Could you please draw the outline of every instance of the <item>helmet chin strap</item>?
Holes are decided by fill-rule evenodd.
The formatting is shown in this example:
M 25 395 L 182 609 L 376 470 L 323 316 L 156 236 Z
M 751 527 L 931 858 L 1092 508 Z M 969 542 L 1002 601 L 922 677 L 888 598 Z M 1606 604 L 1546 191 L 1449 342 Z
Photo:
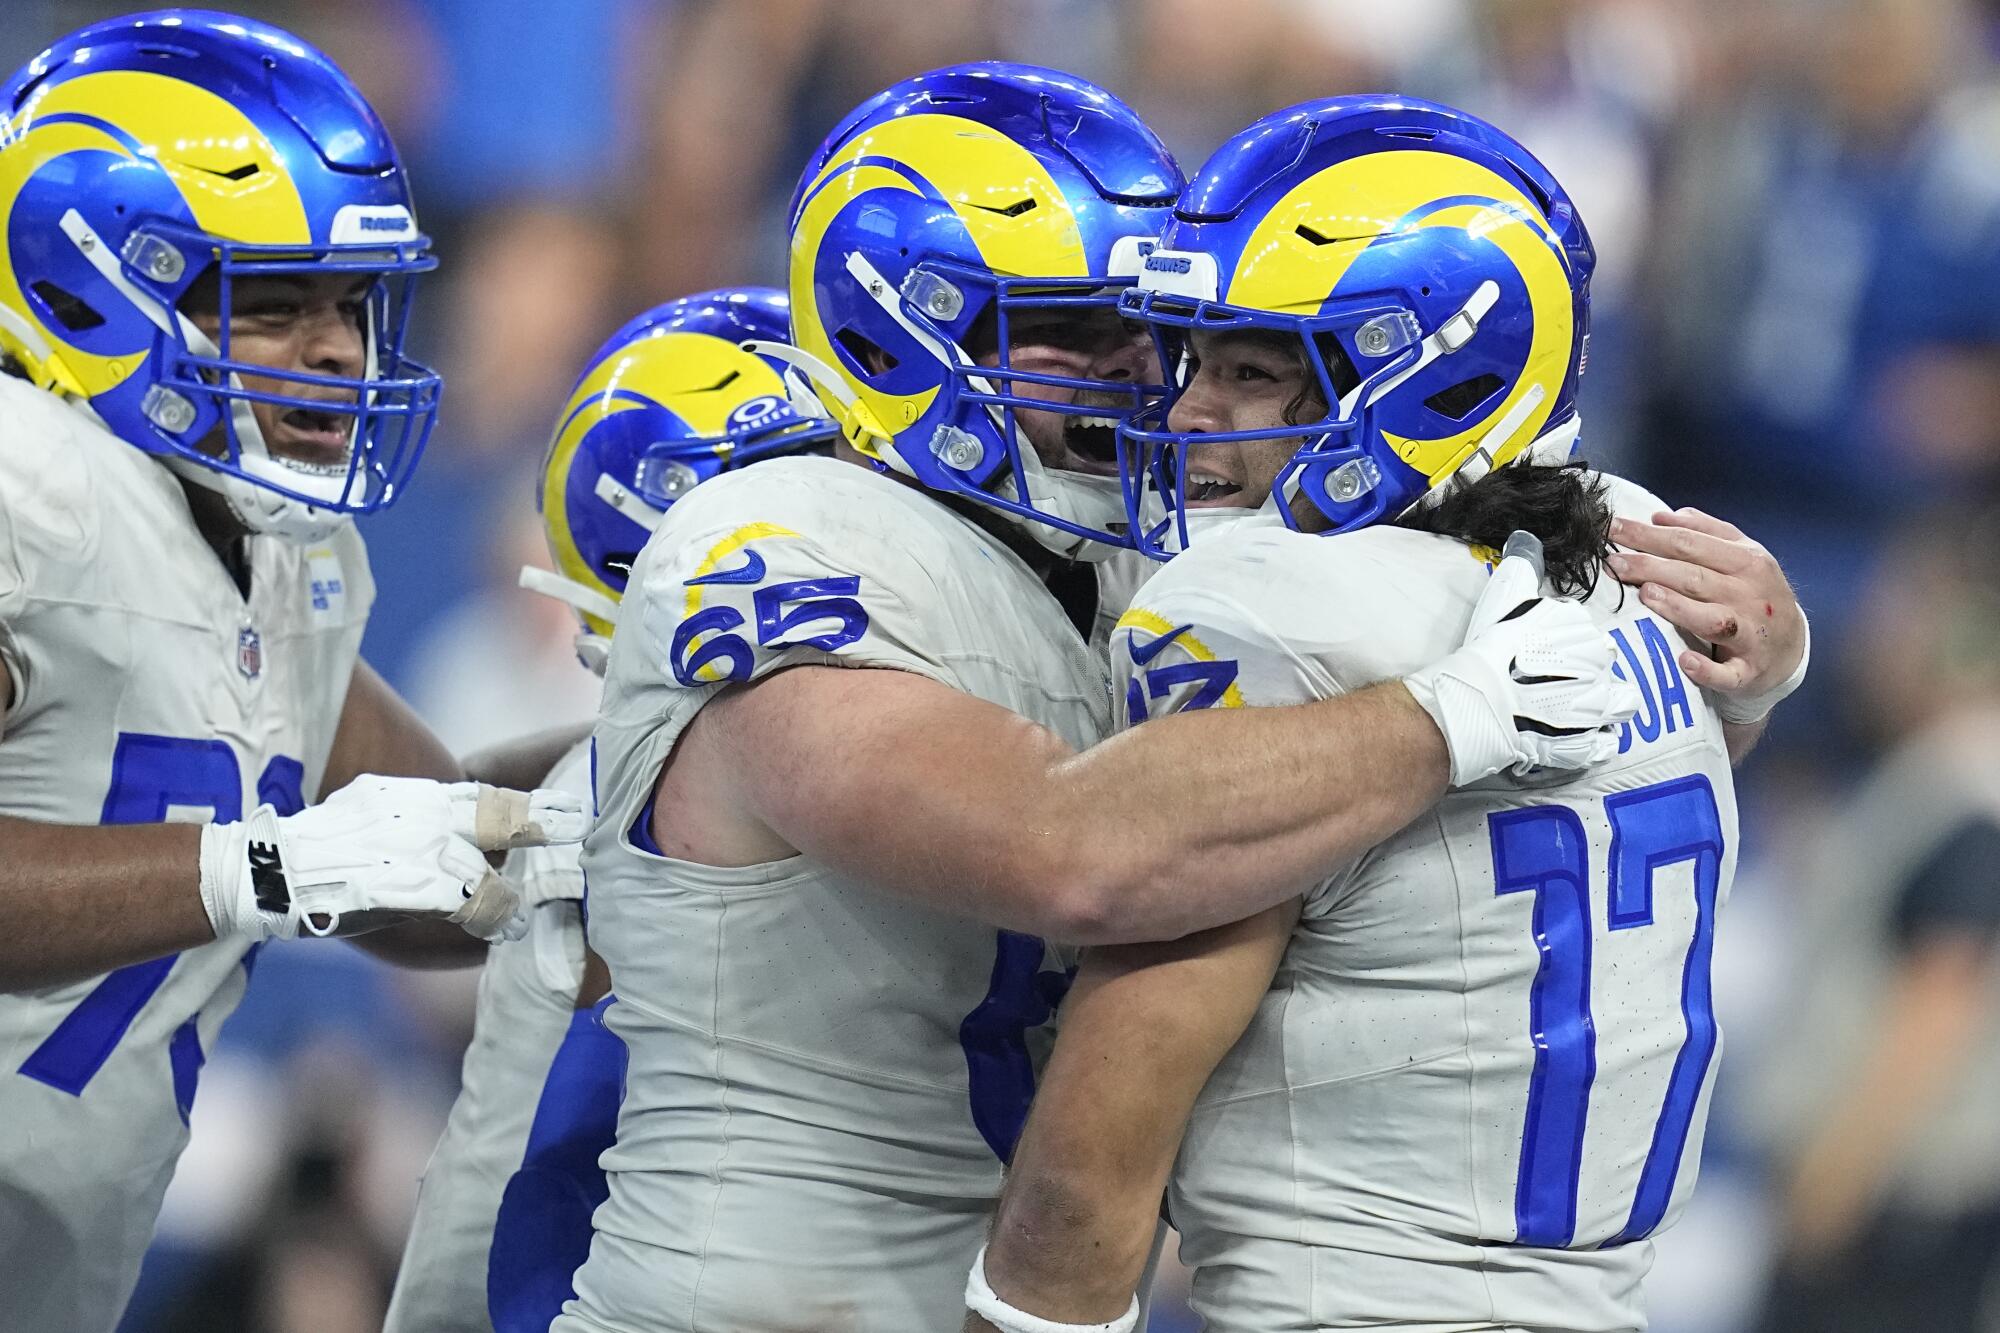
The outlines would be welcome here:
M 599 591 L 552 571 L 532 566 L 523 566 L 519 572 L 518 585 L 523 588 L 558 600 L 578 611 L 616 626 L 619 607 L 618 602 Z M 600 677 L 604 675 L 611 640 L 586 628 L 576 636 L 575 652 L 582 663 Z
M 829 416 L 839 425 L 843 439 L 857 451 L 909 477 L 915 474 L 894 449 L 884 447 L 893 443 L 893 435 L 882 425 L 873 411 L 840 375 L 813 354 L 786 343 L 747 340 L 739 345 L 741 350 L 780 361 L 788 367 L 787 377 L 788 394 L 798 392 L 791 382 L 794 372 L 809 384 L 820 400 L 818 415 Z
M 170 469 L 185 480 L 221 495 L 239 522 L 251 532 L 301 544 L 322 541 L 350 520 L 348 514 L 310 504 L 251 480 L 208 467 L 178 454 L 164 459 Z M 239 450 L 237 464 L 247 475 L 295 490 L 327 489 L 329 501 L 339 501 L 346 490 L 349 477 L 320 477 L 288 466 L 270 454 L 249 401 L 232 397 L 227 405 Z M 190 347 L 199 354 L 219 358 L 219 352 L 208 338 L 179 315 Z M 233 387 L 242 387 L 234 372 L 229 376 Z M 360 429 L 358 416 L 351 431 Z M 356 484 L 360 480 L 357 474 L 349 473 Z
M 1149 531 L 1166 525 L 1165 536 L 1159 545 L 1170 555 L 1180 554 L 1200 539 L 1224 529 L 1247 523 L 1283 526 L 1278 488 L 1274 489 L 1259 506 L 1203 506 L 1181 509 L 1182 524 L 1170 524 L 1168 508 L 1156 488 L 1149 485 L 1141 500 L 1141 524 Z M 1185 527 L 1185 542 L 1181 541 L 1183 523 Z

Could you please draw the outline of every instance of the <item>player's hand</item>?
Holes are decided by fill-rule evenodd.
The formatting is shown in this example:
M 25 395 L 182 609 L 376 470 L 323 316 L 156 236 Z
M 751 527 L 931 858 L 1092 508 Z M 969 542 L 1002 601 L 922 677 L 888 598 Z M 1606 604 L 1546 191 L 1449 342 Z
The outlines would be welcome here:
M 1636 714 L 1642 701 L 1636 686 L 1614 674 L 1615 648 L 1607 633 L 1576 603 L 1540 596 L 1539 543 L 1529 558 L 1512 541 L 1473 612 L 1464 643 L 1455 653 L 1402 681 L 1443 733 L 1452 764 L 1451 785 L 1462 786 L 1508 768 L 1524 774 L 1536 768 L 1580 769 L 1610 758 L 1616 751 L 1618 726 Z
M 1678 655 L 1682 669 L 1693 682 L 1719 695 L 1718 710 L 1727 722 L 1755 723 L 1802 682 L 1810 651 L 1807 621 L 1780 566 L 1767 550 L 1733 525 L 1692 508 L 1655 514 L 1651 522 L 1614 519 L 1610 537 L 1626 550 L 1611 554 L 1609 564 L 1621 582 L 1637 587 L 1641 602 L 1674 625 L 1714 646 L 1714 657 L 1690 649 Z
M 201 851 L 201 894 L 217 935 L 295 938 L 302 927 L 314 935 L 340 934 L 344 917 L 350 930 L 380 924 L 386 914 L 445 918 L 481 938 L 517 938 L 526 930 L 516 889 L 490 868 L 483 852 L 581 840 L 589 825 L 579 797 L 553 789 L 523 792 L 473 783 L 444 784 L 421 779 L 364 775 L 316 806 L 282 818 L 267 804 L 239 823 L 205 827 Z

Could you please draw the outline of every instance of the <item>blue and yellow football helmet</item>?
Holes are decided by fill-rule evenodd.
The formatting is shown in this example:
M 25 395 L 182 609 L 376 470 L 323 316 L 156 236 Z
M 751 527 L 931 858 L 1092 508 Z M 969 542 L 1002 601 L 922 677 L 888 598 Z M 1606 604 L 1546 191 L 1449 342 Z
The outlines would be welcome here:
M 413 276 L 435 266 L 414 216 L 408 180 L 388 133 L 353 84 L 324 55 L 279 29 L 248 19 L 202 10 L 164 10 L 105 21 L 80 30 L 37 56 L 0 89 L 0 347 L 39 385 L 86 403 L 115 435 L 166 460 L 187 479 L 222 492 L 249 528 L 302 539 L 322 535 L 344 515 L 378 510 L 393 501 L 417 464 L 434 420 L 441 382 L 403 352 Z M 252 276 L 328 273 L 372 277 L 365 300 L 366 370 L 359 376 L 287 372 L 231 359 L 231 287 Z M 272 455 L 249 409 L 254 400 L 352 420 L 347 465 L 314 469 Z M 220 336 L 212 341 L 178 308 L 194 283 L 213 274 L 219 292 Z M 280 384 L 273 392 L 245 388 L 245 374 Z
M 1469 481 L 1524 454 L 1567 457 L 1573 445 L 1595 252 L 1576 209 L 1549 171 L 1515 140 L 1477 117 L 1431 102 L 1378 94 L 1314 101 L 1271 114 L 1223 144 L 1195 176 L 1121 309 L 1155 329 L 1167 366 L 1177 365 L 1189 330 L 1269 330 L 1293 337 L 1327 408 L 1320 418 L 1263 430 L 1188 435 L 1167 429 L 1174 395 L 1130 417 L 1120 432 L 1128 455 L 1128 503 L 1140 548 L 1161 559 L 1187 542 L 1186 451 L 1195 445 L 1292 438 L 1302 443 L 1273 486 L 1270 506 L 1295 527 L 1294 497 L 1303 495 L 1336 533 L 1397 517 L 1446 485 Z
M 1009 364 L 1009 321 L 1038 308 L 1111 313 L 1118 292 L 1136 275 L 1139 256 L 1164 224 L 1184 180 L 1164 146 L 1130 109 L 1107 92 L 1071 75 L 1018 63 L 980 62 L 939 69 L 896 85 L 858 107 L 834 129 L 807 168 L 792 200 L 790 275 L 797 348 L 851 443 L 864 454 L 932 489 L 977 500 L 1022 521 L 1042 543 L 1065 555 L 1081 555 L 1089 541 L 1127 545 L 1116 479 L 1046 468 L 1016 428 L 1015 411 L 1034 408 L 1112 422 L 1145 400 L 1145 385 L 1024 371 Z M 1029 383 L 1110 394 L 1112 405 L 1062 408 L 1019 392 Z M 975 332 L 999 346 L 999 365 L 980 367 L 965 349 Z
M 590 359 L 561 412 L 546 456 L 537 500 L 557 573 L 524 568 L 522 585 L 566 601 L 580 612 L 586 630 L 577 647 L 585 663 L 600 668 L 633 560 L 674 500 L 721 472 L 776 455 L 826 447 L 837 431 L 812 394 L 781 362 L 743 349 L 744 342 L 783 347 L 789 342 L 789 301 L 775 288 L 745 287 L 710 291 L 669 302 L 640 315 L 618 330 Z

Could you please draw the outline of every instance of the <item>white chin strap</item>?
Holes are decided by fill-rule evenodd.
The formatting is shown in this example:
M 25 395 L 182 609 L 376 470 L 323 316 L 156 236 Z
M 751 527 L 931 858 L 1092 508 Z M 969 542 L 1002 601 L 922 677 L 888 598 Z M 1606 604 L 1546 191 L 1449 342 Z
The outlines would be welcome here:
M 253 532 L 303 544 L 324 540 L 349 520 L 348 515 L 273 491 L 253 480 L 224 473 L 184 457 L 169 456 L 161 460 L 182 479 L 223 496 L 241 525 Z M 74 208 L 60 218 L 59 226 L 84 260 L 150 322 L 170 336 L 178 334 L 196 354 L 220 360 L 219 348 L 183 314 L 167 307 L 129 280 L 114 252 Z M 238 466 L 247 474 L 336 504 L 344 501 L 350 476 L 315 473 L 292 467 L 270 454 L 249 401 L 232 397 L 228 407 L 239 450 Z M 368 378 L 375 378 L 375 351 L 372 337 L 368 339 Z M 241 389 L 241 382 L 232 374 L 231 387 Z M 357 487 L 362 481 L 357 471 L 351 479 Z
M 553 598 L 575 609 L 616 625 L 619 607 L 617 601 L 594 589 L 549 570 L 525 565 L 519 572 L 518 586 Z M 605 672 L 610 644 L 608 637 L 586 630 L 578 634 L 575 643 L 577 655 L 586 667 L 601 678 Z
M 273 536 L 291 543 L 308 544 L 322 541 L 352 520 L 349 514 L 312 505 L 243 478 L 218 471 L 182 456 L 168 456 L 161 461 L 185 481 L 221 495 L 239 522 L 252 533 Z M 267 456 L 253 456 L 246 447 L 238 460 L 245 472 L 270 477 L 275 483 L 301 490 L 319 489 L 311 483 L 329 479 L 338 492 L 340 479 L 315 477 L 289 468 Z M 239 424 L 238 439 L 243 440 L 243 429 Z M 248 408 L 240 400 L 233 406 Z
M 994 493 L 1073 523 L 1107 531 L 1127 525 L 1123 488 L 1119 478 L 1046 468 L 1033 448 L 1021 441 L 1018 452 L 1029 495 L 1016 497 L 1011 471 L 1002 473 Z M 1065 559 L 1093 563 L 1105 560 L 1121 548 L 1016 514 L 999 511 L 1025 530 L 1038 544 Z
M 1205 506 L 1183 510 L 1187 538 L 1183 543 L 1180 523 L 1168 523 L 1160 529 L 1169 516 L 1166 506 L 1156 490 L 1149 486 L 1142 501 L 1141 520 L 1147 531 L 1161 529 L 1160 547 L 1170 555 L 1180 554 L 1199 540 L 1210 539 L 1218 532 L 1244 524 L 1283 526 L 1275 490 L 1259 507 L 1229 506 Z

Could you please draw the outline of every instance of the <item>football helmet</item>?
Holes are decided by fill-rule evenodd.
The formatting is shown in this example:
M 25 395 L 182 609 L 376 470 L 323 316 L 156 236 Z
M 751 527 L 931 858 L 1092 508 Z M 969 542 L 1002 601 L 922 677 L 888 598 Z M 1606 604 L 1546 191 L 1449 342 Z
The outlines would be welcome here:
M 1162 560 L 1188 541 L 1188 450 L 1201 446 L 1298 437 L 1301 444 L 1275 482 L 1265 507 L 1296 528 L 1293 498 L 1302 495 L 1336 533 L 1397 517 L 1451 485 L 1471 480 L 1534 449 L 1536 459 L 1566 458 L 1574 444 L 1594 251 L 1575 206 L 1548 170 L 1515 140 L 1477 117 L 1437 104 L 1390 94 L 1311 101 L 1267 116 L 1222 145 L 1194 177 L 1121 309 L 1153 328 L 1172 378 L 1186 387 L 1188 330 L 1268 330 L 1293 340 L 1325 411 L 1295 425 L 1220 433 L 1175 432 L 1167 425 L 1178 389 L 1128 419 L 1121 430 L 1135 543 Z
M 1138 375 L 1091 377 L 1021 369 L 1009 361 L 1010 322 L 1039 309 L 1113 321 L 1117 294 L 1136 275 L 1139 256 L 1159 231 L 1184 181 L 1160 140 L 1116 97 L 1074 76 L 1023 64 L 978 62 L 939 69 L 896 85 L 858 107 L 832 131 L 807 168 L 790 206 L 790 278 L 798 356 L 858 451 L 934 490 L 972 499 L 1006 513 L 1059 555 L 1081 556 L 1090 542 L 1125 546 L 1124 507 L 1117 478 L 1045 467 L 1014 419 L 1018 409 L 1052 411 L 1102 430 L 1106 467 L 1116 450 L 1111 425 L 1161 387 L 1142 384 Z M 1091 392 L 1096 405 L 1061 405 L 1022 392 L 1029 385 Z M 967 347 L 997 344 L 998 365 L 978 366 Z
M 576 607 L 585 625 L 577 650 L 585 663 L 600 671 L 631 564 L 671 504 L 698 484 L 726 470 L 775 455 L 825 447 L 837 430 L 808 388 L 781 363 L 744 349 L 741 344 L 784 347 L 789 337 L 788 299 L 774 288 L 744 287 L 700 293 L 655 307 L 624 325 L 591 357 L 562 410 L 545 458 L 537 499 L 556 572 L 524 568 L 521 583 Z
M 89 25 L 47 49 L 0 87 L 0 345 L 36 384 L 84 404 L 121 439 L 162 458 L 186 479 L 222 493 L 247 528 L 302 540 L 319 538 L 349 514 L 378 510 L 395 500 L 418 461 L 436 416 L 440 379 L 403 351 L 414 278 L 436 264 L 414 217 L 408 180 L 388 133 L 355 87 L 324 55 L 276 27 L 202 10 L 161 10 Z M 272 369 L 231 357 L 232 289 L 249 277 L 321 274 L 366 276 L 363 374 L 351 376 Z M 346 463 L 316 466 L 279 457 L 268 448 L 251 411 L 254 401 L 351 421 Z M 212 341 L 179 308 L 191 287 L 212 275 L 219 295 L 220 336 Z M 245 387 L 244 375 L 279 385 L 269 391 Z

